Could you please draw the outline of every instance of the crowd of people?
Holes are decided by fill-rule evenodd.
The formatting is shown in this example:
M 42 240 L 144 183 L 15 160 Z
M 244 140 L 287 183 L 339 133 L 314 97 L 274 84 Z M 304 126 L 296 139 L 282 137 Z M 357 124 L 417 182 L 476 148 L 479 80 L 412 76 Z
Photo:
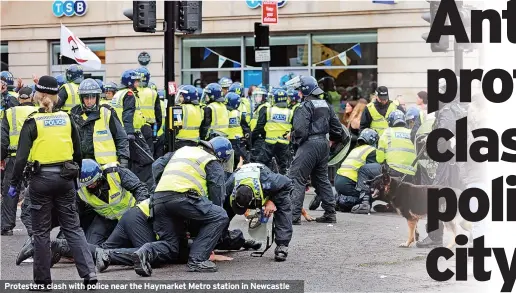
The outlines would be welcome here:
M 179 86 L 174 103 L 182 109 L 181 126 L 175 130 L 175 149 L 166 151 L 165 130 L 166 106 L 163 91 L 150 82 L 150 72 L 144 67 L 123 72 L 119 83 L 85 79 L 81 66 L 71 65 L 63 76 L 35 78 L 33 86 L 24 86 L 20 80 L 15 87 L 12 73 L 1 72 L 2 93 L 1 159 L 3 163 L 2 176 L 2 236 L 13 235 L 17 205 L 23 199 L 21 219 L 29 236 L 17 257 L 16 265 L 33 256 L 34 281 L 39 284 L 52 283 L 50 268 L 63 257 L 73 258 L 80 276 L 89 284 L 98 282 L 96 273 L 105 271 L 111 265 L 131 265 L 140 276 L 151 276 L 153 267 L 178 262 L 186 263 L 191 272 L 217 272 L 213 251 L 220 250 L 261 249 L 262 243 L 244 237 L 242 231 L 228 229 L 233 217 L 255 209 L 261 218 L 274 215 L 275 261 L 286 261 L 294 225 L 300 225 L 305 194 L 308 185 L 314 186 L 316 195 L 310 204 L 310 209 L 323 208 L 325 213 L 314 220 L 319 223 L 337 223 L 336 212 L 370 213 L 373 200 L 365 181 L 380 175 L 382 164 L 390 165 L 391 175 L 416 184 L 427 184 L 448 179 L 438 175 L 433 178 L 419 162 L 423 157 L 426 134 L 442 122 L 441 116 L 465 114 L 459 103 L 449 103 L 436 116 L 426 114 L 427 94 L 423 91 L 418 93 L 416 105 L 407 109 L 402 100 L 390 99 L 388 87 L 378 86 L 370 96 L 364 97 L 351 87 L 345 103 L 343 115 L 339 118 L 323 85 L 327 82 L 308 76 L 294 76 L 280 88 L 267 88 L 260 85 L 250 87 L 246 94 L 243 84 L 224 78 L 201 89 L 191 85 Z M 348 143 L 351 147 L 339 167 L 334 182 L 335 194 L 328 177 L 328 161 Z M 442 228 L 418 243 L 418 247 L 442 246 Z M 388 204 L 374 207 L 377 212 L 393 210 Z M 50 231 L 57 226 L 60 230 L 56 239 L 50 239 Z M 438 168 L 451 168 L 440 164 Z

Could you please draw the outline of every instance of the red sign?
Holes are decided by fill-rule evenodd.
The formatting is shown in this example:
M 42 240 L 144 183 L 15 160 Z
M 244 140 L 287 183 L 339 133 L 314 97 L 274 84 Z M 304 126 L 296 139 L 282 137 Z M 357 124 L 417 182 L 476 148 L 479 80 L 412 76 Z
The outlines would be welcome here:
M 278 10 L 277 1 L 263 1 L 262 4 L 262 24 L 277 24 L 278 22 Z
M 176 88 L 176 83 L 172 81 L 170 82 L 168 82 L 168 94 L 170 95 L 174 95 L 176 94 L 177 86 Z

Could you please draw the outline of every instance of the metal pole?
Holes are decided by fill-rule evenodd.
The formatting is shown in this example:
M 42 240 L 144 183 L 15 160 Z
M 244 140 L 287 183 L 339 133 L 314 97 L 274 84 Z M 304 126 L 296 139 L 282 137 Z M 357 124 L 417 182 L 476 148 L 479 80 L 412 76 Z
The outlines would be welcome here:
M 167 100 L 167 112 L 165 121 L 166 129 L 165 133 L 167 142 L 166 147 L 167 152 L 173 151 L 175 146 L 175 132 L 171 130 L 172 124 L 172 108 L 174 105 L 175 95 L 169 95 L 168 90 L 168 82 L 175 81 L 174 59 L 175 57 L 175 45 L 174 41 L 175 33 L 175 17 L 178 1 L 164 1 L 164 20 L 166 24 L 164 35 L 164 56 L 165 62 L 164 71 L 165 81 L 164 79 L 165 92 Z
M 268 62 L 262 62 L 262 84 L 267 91 L 269 90 L 269 67 L 270 63 Z

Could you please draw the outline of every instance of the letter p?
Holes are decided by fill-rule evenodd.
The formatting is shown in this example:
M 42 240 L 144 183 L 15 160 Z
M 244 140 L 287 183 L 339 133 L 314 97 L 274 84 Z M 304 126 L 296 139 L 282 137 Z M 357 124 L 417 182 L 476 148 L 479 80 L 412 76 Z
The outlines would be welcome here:
M 442 70 L 428 70 L 427 78 L 428 94 L 428 112 L 429 114 L 439 110 L 439 102 L 446 103 L 450 103 L 456 98 L 458 87 L 457 77 L 453 71 L 449 69 L 444 69 Z
M 439 228 L 439 221 L 447 222 L 452 221 L 455 217 L 457 213 L 458 204 L 457 203 L 457 196 L 453 189 L 447 188 L 428 188 L 428 221 L 427 232 L 431 232 Z

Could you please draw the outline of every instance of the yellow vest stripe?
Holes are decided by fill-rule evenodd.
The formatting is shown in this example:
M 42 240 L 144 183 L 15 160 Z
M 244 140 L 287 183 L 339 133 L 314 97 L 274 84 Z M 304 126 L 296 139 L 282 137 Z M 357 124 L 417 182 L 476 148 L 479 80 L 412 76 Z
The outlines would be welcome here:
M 393 152 L 398 152 L 409 153 L 404 156 L 405 159 L 413 158 L 412 162 L 416 159 L 415 148 L 396 147 L 392 147 L 392 141 L 393 129 L 389 127 L 387 135 L 387 150 L 384 146 L 380 149 L 387 154 L 393 154 Z M 388 165 L 394 169 L 402 173 L 410 175 L 414 175 L 417 171 L 416 168 L 408 164 L 400 164 L 396 163 L 388 162 Z M 406 133 L 407 131 L 410 135 L 410 130 L 407 129 Z M 404 143 L 402 139 L 399 140 Z M 410 143 L 412 144 L 409 138 Z
M 18 130 L 18 123 L 22 127 L 26 119 L 31 113 L 37 111 L 37 107 L 33 106 L 17 106 L 6 110 L 7 120 L 9 127 L 9 142 L 8 151 L 15 151 L 17 150 L 21 128 Z M 20 121 L 17 120 L 21 117 Z M 11 115 L 8 113 L 11 112 Z

